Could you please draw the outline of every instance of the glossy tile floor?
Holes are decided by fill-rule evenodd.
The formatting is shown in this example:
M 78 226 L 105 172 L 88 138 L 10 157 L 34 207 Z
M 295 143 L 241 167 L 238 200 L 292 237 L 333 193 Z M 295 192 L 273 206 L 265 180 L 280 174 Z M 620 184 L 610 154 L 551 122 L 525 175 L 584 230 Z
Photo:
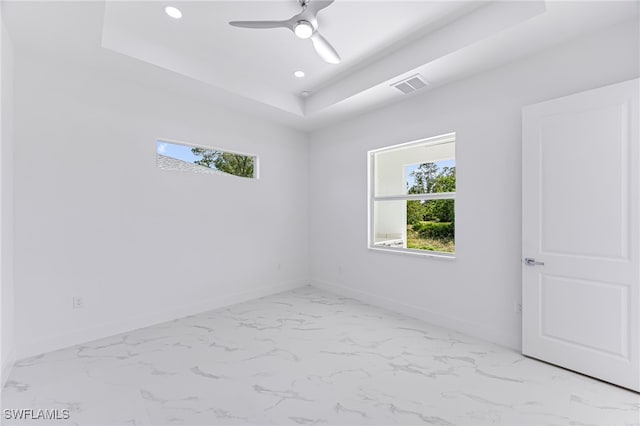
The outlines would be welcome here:
M 168 424 L 197 425 L 233 424 L 434 425 L 615 425 L 640 424 L 640 395 L 523 357 L 518 353 L 378 308 L 309 287 L 291 291 L 186 318 L 20 361 L 15 367 L 3 392 L 2 408 L 70 408 L 71 419 L 50 424 L 113 425 Z

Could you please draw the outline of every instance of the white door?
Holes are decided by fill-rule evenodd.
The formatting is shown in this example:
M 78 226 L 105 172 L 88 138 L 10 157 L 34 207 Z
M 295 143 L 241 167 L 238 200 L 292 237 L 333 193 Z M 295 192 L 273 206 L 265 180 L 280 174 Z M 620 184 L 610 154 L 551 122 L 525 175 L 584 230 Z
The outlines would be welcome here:
M 640 392 L 640 325 L 639 178 L 640 158 L 638 116 L 639 79 L 625 82 L 525 107 L 523 115 L 523 354 Z

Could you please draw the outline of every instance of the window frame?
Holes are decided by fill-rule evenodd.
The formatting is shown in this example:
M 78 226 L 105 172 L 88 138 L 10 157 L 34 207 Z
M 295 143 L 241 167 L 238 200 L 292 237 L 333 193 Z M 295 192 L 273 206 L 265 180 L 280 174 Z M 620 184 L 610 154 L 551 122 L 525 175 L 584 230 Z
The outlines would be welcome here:
M 212 170 L 218 171 L 217 175 L 222 176 L 227 176 L 249 180 L 258 180 L 260 175 L 259 172 L 259 155 L 255 154 L 251 154 L 239 151 L 231 150 L 203 145 L 166 138 L 155 138 L 156 150 L 156 155 L 158 154 L 157 149 L 157 143 L 167 143 L 176 145 L 180 145 L 188 147 L 205 149 L 206 150 L 214 150 L 226 153 L 250 157 L 254 158 L 254 170 L 253 177 L 246 177 L 234 175 L 233 174 L 213 169 Z M 175 171 L 175 170 L 166 169 L 156 166 L 158 170 Z
M 372 251 L 387 252 L 414 255 L 433 258 L 449 260 L 455 260 L 457 252 L 451 253 L 415 249 L 400 247 L 392 247 L 375 245 L 374 212 L 374 208 L 375 202 L 396 201 L 420 201 L 444 199 L 456 199 L 456 192 L 416 194 L 403 194 L 379 196 L 375 196 L 375 171 L 375 158 L 376 154 L 393 151 L 403 148 L 407 148 L 413 145 L 424 145 L 433 146 L 444 144 L 452 143 L 456 144 L 454 148 L 454 159 L 457 159 L 457 150 L 456 131 L 442 135 L 420 139 L 368 151 L 367 154 L 367 164 L 368 180 L 367 195 L 368 201 L 367 224 L 368 228 L 367 237 L 367 248 Z M 457 202 L 454 206 L 455 215 L 457 216 Z

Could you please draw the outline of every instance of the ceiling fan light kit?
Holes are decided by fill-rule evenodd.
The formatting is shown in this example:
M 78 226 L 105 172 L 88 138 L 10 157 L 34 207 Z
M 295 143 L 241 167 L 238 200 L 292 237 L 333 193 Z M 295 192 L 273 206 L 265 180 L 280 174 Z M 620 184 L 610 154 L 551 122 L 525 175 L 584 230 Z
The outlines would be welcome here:
M 296 36 L 302 39 L 311 39 L 314 48 L 319 56 L 325 61 L 332 64 L 338 64 L 341 60 L 339 55 L 330 43 L 319 33 L 317 17 L 318 12 L 332 4 L 335 0 L 298 0 L 303 11 L 287 20 L 279 21 L 232 21 L 228 24 L 237 27 L 256 29 L 287 28 L 294 32 Z
M 297 22 L 294 28 L 294 32 L 299 38 L 304 39 L 310 38 L 314 31 L 313 27 L 309 22 L 305 21 L 300 21 L 298 22 Z

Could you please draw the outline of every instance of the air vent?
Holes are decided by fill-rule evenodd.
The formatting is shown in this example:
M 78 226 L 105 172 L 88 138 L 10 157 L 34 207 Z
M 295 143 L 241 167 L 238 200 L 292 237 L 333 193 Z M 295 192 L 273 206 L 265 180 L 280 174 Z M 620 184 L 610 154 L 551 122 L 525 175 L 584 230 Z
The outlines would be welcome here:
M 423 88 L 427 86 L 427 82 L 425 80 L 420 74 L 416 74 L 400 81 L 392 84 L 391 86 L 399 90 L 404 94 L 409 94 L 415 91 Z

